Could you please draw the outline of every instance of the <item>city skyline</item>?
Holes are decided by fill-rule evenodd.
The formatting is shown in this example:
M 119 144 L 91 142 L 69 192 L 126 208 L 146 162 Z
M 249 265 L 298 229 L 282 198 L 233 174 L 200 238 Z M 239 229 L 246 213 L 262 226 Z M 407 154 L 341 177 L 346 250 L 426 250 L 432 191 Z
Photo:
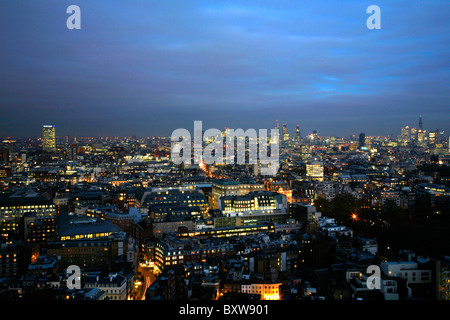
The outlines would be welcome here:
M 193 121 L 202 120 L 206 127 L 257 128 L 273 128 L 275 119 L 286 124 L 291 136 L 299 123 L 302 137 L 316 129 L 323 136 L 347 136 L 364 132 L 367 136 L 398 135 L 403 126 L 418 127 L 418 116 L 422 115 L 424 129 L 448 132 L 449 71 L 447 58 L 449 51 L 449 25 L 446 21 L 449 4 L 444 1 L 425 3 L 418 1 L 393 3 L 379 0 L 382 20 L 381 30 L 368 30 L 366 24 L 368 3 L 353 1 L 342 3 L 323 1 L 312 3 L 301 1 L 293 3 L 288 1 L 215 2 L 197 1 L 101 2 L 75 1 L 81 9 L 81 30 L 67 30 L 66 24 L 68 4 L 57 1 L 30 2 L 2 2 L 0 23 L 5 47 L 0 54 L 0 68 L 4 76 L 0 80 L 0 136 L 39 136 L 42 124 L 49 123 L 56 125 L 57 135 L 104 136 L 168 136 L 177 128 L 191 129 Z
M 406 125 L 398 128 L 397 132 L 384 135 L 375 135 L 367 134 L 364 132 L 352 132 L 347 135 L 337 135 L 333 134 L 327 135 L 322 135 L 316 130 L 314 130 L 307 132 L 302 131 L 299 123 L 292 128 L 288 128 L 287 124 L 282 122 L 282 127 L 280 127 L 280 122 L 275 119 L 275 125 L 268 129 L 278 129 L 280 133 L 280 140 L 288 140 L 297 141 L 297 139 L 307 139 L 309 136 L 314 135 L 326 138 L 333 137 L 343 139 L 348 139 L 355 138 L 357 141 L 363 135 L 367 136 L 367 138 L 375 138 L 382 137 L 395 139 L 404 135 L 404 130 L 408 129 L 408 135 L 410 130 L 422 130 L 422 131 L 427 139 L 429 134 L 439 132 L 441 139 L 447 137 L 447 133 L 444 130 L 424 128 L 422 122 L 422 117 L 419 115 L 418 126 Z M 44 130 L 51 127 L 53 131 L 53 139 L 72 138 L 108 138 L 132 138 L 141 139 L 158 137 L 161 138 L 170 138 L 171 134 L 165 135 L 156 135 L 152 136 L 148 135 L 138 135 L 134 134 L 126 135 L 86 135 L 81 132 L 78 134 L 73 135 L 63 134 L 56 134 L 56 126 L 53 124 L 45 124 L 40 127 Z M 37 134 L 33 134 L 28 136 L 16 136 L 8 135 L 0 136 L 1 139 L 16 138 L 22 139 L 27 138 L 38 139 L 43 138 L 43 134 L 40 130 Z M 253 129 L 255 128 L 235 128 L 223 127 L 221 131 L 224 132 L 228 129 Z M 189 131 L 191 128 L 183 128 Z M 64 127 L 62 131 L 64 132 Z

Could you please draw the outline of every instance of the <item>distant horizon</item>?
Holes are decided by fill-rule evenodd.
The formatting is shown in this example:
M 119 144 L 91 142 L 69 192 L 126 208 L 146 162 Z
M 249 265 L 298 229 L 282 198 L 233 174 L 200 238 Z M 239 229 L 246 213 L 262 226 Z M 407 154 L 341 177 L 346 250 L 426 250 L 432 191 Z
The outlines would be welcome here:
M 58 134 L 58 126 L 50 123 L 40 125 L 40 134 L 23 136 L 15 135 L 4 135 L 0 136 L 2 139 L 11 138 L 18 138 L 23 139 L 30 138 L 37 139 L 42 138 L 42 127 L 48 125 L 55 127 L 56 138 L 76 137 L 79 138 L 130 138 L 135 137 L 138 139 L 159 137 L 164 138 L 171 138 L 171 133 L 164 135 L 150 135 L 136 134 L 122 135 L 112 134 L 114 135 L 100 134 L 93 135 L 85 134 Z M 323 137 L 349 138 L 353 136 L 357 138 L 359 134 L 364 133 L 366 138 L 375 137 L 396 137 L 401 134 L 400 130 L 407 126 L 418 129 L 419 126 L 406 125 L 398 128 L 398 132 L 386 134 L 372 134 L 364 131 L 351 133 L 346 135 L 334 134 L 321 134 L 319 130 L 315 129 L 307 132 L 302 132 L 300 126 L 301 136 L 304 140 L 308 135 L 312 134 L 314 130 L 317 130 L 318 136 Z M 446 132 L 438 128 L 432 129 L 422 128 L 427 132 L 438 130 L 446 137 L 449 136 Z M 289 127 L 287 126 L 290 138 L 293 138 L 295 131 L 294 132 L 296 126 Z M 244 130 L 251 129 L 268 129 L 270 134 L 270 129 L 275 128 L 276 122 L 274 122 L 274 126 L 266 128 L 255 128 L 239 127 Z M 184 128 L 193 133 L 193 125 L 192 128 Z M 280 123 L 280 131 L 282 130 L 283 122 Z M 226 128 L 225 127 L 217 128 L 222 131 Z M 237 127 L 235 128 L 227 127 L 233 129 L 240 129 Z M 209 129 L 204 126 L 204 130 Z

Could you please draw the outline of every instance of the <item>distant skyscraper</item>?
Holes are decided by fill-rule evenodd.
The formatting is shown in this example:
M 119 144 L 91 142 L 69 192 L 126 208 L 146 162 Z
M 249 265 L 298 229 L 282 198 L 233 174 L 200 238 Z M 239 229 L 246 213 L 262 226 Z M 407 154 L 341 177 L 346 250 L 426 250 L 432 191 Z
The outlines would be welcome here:
M 434 130 L 436 131 L 430 131 L 428 135 L 428 142 L 430 146 L 435 147 L 436 147 L 436 145 L 440 143 L 440 133 L 439 129 Z
M 288 133 L 286 124 L 283 124 L 283 141 L 285 141 L 289 140 L 289 135 Z
M 404 140 L 405 142 L 409 142 L 411 141 L 410 130 L 409 126 L 407 126 L 405 127 L 404 136 Z
M 413 142 L 417 142 L 417 129 L 415 128 L 411 128 L 411 141 Z
M 360 133 L 359 136 L 359 148 L 364 147 L 365 145 L 365 133 Z
M 423 130 L 422 121 L 422 116 L 419 116 L 419 128 L 417 132 L 417 142 L 419 146 L 424 146 L 425 142 L 426 134 L 426 130 Z
M 43 125 L 43 150 L 47 152 L 55 152 L 56 150 L 56 143 L 55 126 L 53 125 Z
M 297 125 L 295 129 L 295 142 L 300 142 L 300 132 L 299 125 Z

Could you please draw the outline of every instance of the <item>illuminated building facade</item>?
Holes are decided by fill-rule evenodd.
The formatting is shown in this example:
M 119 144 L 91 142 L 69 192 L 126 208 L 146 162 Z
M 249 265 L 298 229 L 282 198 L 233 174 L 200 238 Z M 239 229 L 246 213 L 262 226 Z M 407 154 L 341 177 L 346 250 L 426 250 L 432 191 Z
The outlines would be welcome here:
M 288 141 L 289 139 L 289 135 L 286 124 L 283 124 L 282 135 L 283 133 L 282 140 L 284 141 Z
M 53 125 L 43 125 L 43 150 L 47 152 L 55 152 L 56 150 L 56 143 L 55 126 Z
M 295 135 L 294 140 L 297 144 L 300 143 L 301 140 L 300 129 L 298 124 L 295 129 Z
M 23 217 L 26 213 L 33 213 L 38 218 L 54 218 L 56 215 L 55 205 L 51 201 L 32 192 L 24 193 L 17 192 L 6 197 L 0 197 L 0 226 L 1 234 L 7 241 L 12 239 L 15 236 L 19 235 L 21 222 Z
M 440 260 L 436 260 L 436 290 L 437 300 L 443 300 L 450 301 L 450 257 L 447 256 Z
M 246 195 L 236 196 L 226 196 L 220 197 L 219 202 L 218 209 L 222 210 L 223 213 L 250 212 L 255 212 L 261 210 L 265 210 L 272 211 L 278 209 L 287 209 L 287 203 L 286 196 L 275 192 L 265 191 L 254 191 L 256 192 L 251 192 Z
M 15 245 L 5 245 L 0 248 L 0 277 L 10 277 L 17 276 L 21 270 L 19 270 L 20 262 L 19 260 L 21 256 L 19 247 Z
M 314 161 L 307 164 L 306 165 L 306 177 L 312 180 L 323 181 L 324 177 L 324 167 L 322 163 L 318 161 Z
M 56 217 L 36 217 L 36 213 L 25 213 L 23 220 L 23 239 L 28 243 L 38 243 L 43 244 L 53 239 L 56 234 Z
M 249 284 L 242 284 L 241 287 L 241 293 L 249 294 L 253 294 L 260 295 L 262 300 L 280 300 L 280 292 L 279 288 L 281 284 L 282 283 L 251 283 Z
M 202 213 L 206 212 L 209 206 L 206 198 L 202 191 L 192 188 L 185 189 L 175 189 L 155 190 L 151 192 L 144 195 L 143 200 L 141 206 L 148 208 L 150 213 L 153 210 L 158 210 L 154 208 L 171 206 L 174 210 L 178 207 L 185 207 L 198 208 L 198 210 L 193 210 L 192 213 Z
M 212 182 L 212 191 L 210 201 L 211 206 L 213 209 L 217 209 L 219 205 L 219 198 L 225 196 L 240 196 L 245 195 L 251 192 L 258 191 L 263 191 L 265 188 L 264 184 L 244 184 L 238 181 L 222 179 L 219 179 Z
M 274 232 L 275 228 L 273 223 L 262 223 L 258 225 L 246 225 L 231 227 L 215 228 L 213 229 L 197 230 L 189 232 L 177 232 L 176 236 L 182 239 L 193 237 L 197 237 L 201 239 L 210 238 L 220 238 L 238 236 L 245 236 L 257 234 L 261 232 Z

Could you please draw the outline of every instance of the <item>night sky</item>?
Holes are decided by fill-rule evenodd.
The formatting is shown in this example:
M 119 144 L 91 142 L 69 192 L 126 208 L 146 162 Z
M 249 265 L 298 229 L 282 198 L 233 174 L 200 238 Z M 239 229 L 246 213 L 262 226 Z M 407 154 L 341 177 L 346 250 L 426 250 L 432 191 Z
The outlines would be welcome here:
M 53 0 L 25 1 L 1 0 L 0 5 L 0 136 L 40 136 L 42 124 L 55 124 L 57 135 L 102 136 L 137 136 L 170 135 L 175 128 L 185 128 L 193 132 L 193 120 L 203 120 L 203 128 L 273 128 L 276 120 L 287 125 L 290 133 L 298 123 L 304 136 L 317 129 L 320 135 L 345 136 L 364 132 L 368 135 L 399 134 L 402 126 L 418 127 L 418 117 L 422 115 L 424 128 L 430 130 L 439 129 L 449 135 L 450 71 L 450 1 L 428 0 L 389 1 L 261 0 L 218 1 L 174 0 L 143 1 Z M 370 30 L 366 27 L 367 7 L 376 3 L 381 9 L 381 30 Z M 81 30 L 67 30 L 67 7 L 73 3 L 81 8 Z

